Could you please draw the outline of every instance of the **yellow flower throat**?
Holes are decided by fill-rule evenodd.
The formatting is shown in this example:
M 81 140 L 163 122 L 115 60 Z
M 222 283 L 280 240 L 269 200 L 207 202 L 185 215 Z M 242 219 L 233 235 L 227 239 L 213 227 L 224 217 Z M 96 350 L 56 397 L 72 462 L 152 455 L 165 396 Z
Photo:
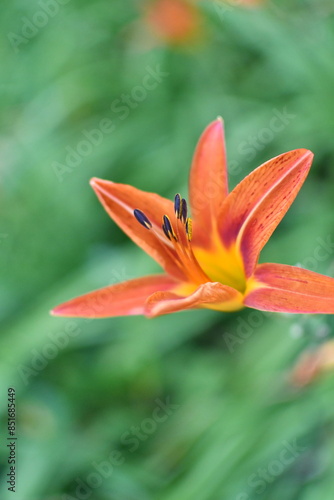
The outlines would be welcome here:
M 178 194 L 176 194 L 174 202 L 175 221 L 173 225 L 168 215 L 163 215 L 161 228 L 155 227 L 144 213 L 138 209 L 134 209 L 134 215 L 139 223 L 147 229 L 154 232 L 160 242 L 164 244 L 176 264 L 182 272 L 187 277 L 187 281 L 196 287 L 201 284 L 211 281 L 218 282 L 231 287 L 243 293 L 246 288 L 246 278 L 243 268 L 243 264 L 240 252 L 234 246 L 228 249 L 224 247 L 215 228 L 212 238 L 211 249 L 206 249 L 191 245 L 192 235 L 193 230 L 192 219 L 188 215 L 187 201 Z

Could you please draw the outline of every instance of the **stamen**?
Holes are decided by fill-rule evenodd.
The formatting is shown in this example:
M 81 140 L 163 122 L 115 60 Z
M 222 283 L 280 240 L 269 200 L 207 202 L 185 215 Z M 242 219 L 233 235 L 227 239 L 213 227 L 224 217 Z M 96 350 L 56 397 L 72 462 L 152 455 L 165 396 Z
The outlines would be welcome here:
M 163 223 L 162 228 L 164 232 L 169 239 L 171 239 L 171 235 L 173 237 L 175 241 L 178 241 L 178 239 L 173 229 L 172 225 L 168 216 L 164 214 L 163 219 Z
M 170 241 L 171 239 L 170 234 L 164 224 L 162 224 L 162 228 L 165 235 Z
M 151 236 L 156 237 L 158 242 L 170 256 L 174 261 L 180 272 L 187 276 L 190 281 L 201 284 L 210 280 L 199 264 L 192 250 L 191 243 L 193 231 L 192 224 L 192 220 L 188 215 L 187 201 L 179 194 L 175 194 L 174 203 L 175 219 L 173 219 L 173 226 L 171 220 L 167 215 L 163 215 L 162 222 L 162 231 L 158 228 L 156 224 L 151 222 L 145 214 L 140 210 L 136 208 L 133 212 L 136 219 L 142 226 L 151 231 Z
M 181 198 L 180 194 L 176 194 L 175 197 L 174 204 L 174 208 L 175 214 L 177 218 L 180 218 L 180 214 Z
M 145 214 L 141 211 L 137 209 L 134 210 L 134 215 L 138 222 L 144 227 L 149 230 L 152 228 L 152 224 Z
M 187 218 L 186 223 L 186 231 L 189 243 L 191 241 L 192 237 L 192 220 L 191 218 Z
M 183 223 L 186 223 L 188 210 L 187 208 L 187 204 L 186 200 L 182 198 L 181 202 L 180 213 L 180 217 L 179 217 Z
M 175 216 L 185 224 L 187 219 L 187 212 L 188 214 L 187 203 L 186 201 L 183 197 L 182 199 L 180 194 L 176 194 L 175 197 L 174 204 Z

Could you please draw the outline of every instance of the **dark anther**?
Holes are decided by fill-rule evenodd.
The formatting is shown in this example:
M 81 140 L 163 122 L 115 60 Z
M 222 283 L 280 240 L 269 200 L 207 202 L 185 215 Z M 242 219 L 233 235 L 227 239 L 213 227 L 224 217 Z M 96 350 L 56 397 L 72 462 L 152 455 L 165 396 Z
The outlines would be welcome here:
M 175 214 L 177 218 L 180 218 L 181 214 L 180 215 L 181 198 L 180 194 L 176 194 L 175 196 L 174 205 Z
M 186 231 L 188 239 L 188 241 L 191 241 L 192 237 L 192 219 L 188 218 L 187 217 L 186 224 Z
M 164 232 L 169 239 L 171 239 L 172 236 L 176 242 L 177 241 L 177 237 L 174 231 L 169 218 L 168 216 L 164 215 L 163 218 L 163 223 L 162 227 Z
M 137 209 L 134 210 L 134 215 L 138 222 L 144 227 L 149 230 L 150 229 L 152 228 L 152 225 L 150 221 L 143 212 Z
M 173 232 L 170 220 L 169 220 L 168 216 L 164 215 L 163 218 L 163 222 L 166 229 L 171 235 Z
M 171 240 L 170 234 L 167 230 L 165 226 L 165 224 L 163 224 L 162 227 L 164 233 L 166 237 L 170 240 Z
M 181 210 L 180 218 L 182 222 L 186 223 L 188 210 L 187 209 L 187 204 L 186 200 L 182 198 L 181 203 Z

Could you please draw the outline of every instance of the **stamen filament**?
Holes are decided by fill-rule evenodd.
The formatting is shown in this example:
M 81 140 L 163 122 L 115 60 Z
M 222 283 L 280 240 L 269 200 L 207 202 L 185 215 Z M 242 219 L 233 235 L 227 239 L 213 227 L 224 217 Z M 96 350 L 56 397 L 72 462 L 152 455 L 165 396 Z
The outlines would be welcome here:
M 183 254 L 186 258 L 187 262 L 186 263 L 188 266 L 190 262 L 192 272 L 194 270 L 197 278 L 193 281 L 198 281 L 201 283 L 211 281 L 209 277 L 205 274 L 203 270 L 199 264 L 192 250 L 190 242 L 187 234 L 185 238 L 184 237 L 185 244 L 181 244 L 181 249 Z M 185 225 L 180 225 L 182 224 L 182 220 L 177 220 L 176 229 L 177 234 L 179 235 L 181 229 L 186 230 Z

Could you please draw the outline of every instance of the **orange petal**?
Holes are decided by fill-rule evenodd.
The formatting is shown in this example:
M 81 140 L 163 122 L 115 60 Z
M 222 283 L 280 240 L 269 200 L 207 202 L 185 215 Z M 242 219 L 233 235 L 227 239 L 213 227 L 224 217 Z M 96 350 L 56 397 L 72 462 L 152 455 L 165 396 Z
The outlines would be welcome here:
M 137 315 L 144 314 L 145 302 L 148 297 L 155 292 L 173 289 L 177 283 L 166 275 L 154 275 L 128 281 L 97 290 L 73 299 L 58 306 L 50 312 L 51 314 L 59 316 L 91 318 L 99 318 L 130 315 Z
M 181 297 L 175 293 L 171 292 L 157 292 L 150 296 L 147 301 L 145 314 L 149 317 L 155 317 L 164 314 L 177 312 L 182 310 L 198 308 L 210 308 L 225 311 L 237 310 L 243 307 L 242 302 L 242 295 L 236 290 L 217 282 L 208 282 L 199 286 L 193 293 L 186 297 Z
M 128 185 L 114 183 L 109 181 L 93 178 L 90 183 L 108 214 L 131 239 L 161 265 L 167 273 L 172 275 L 179 279 L 184 280 L 184 274 L 176 264 L 177 259 L 173 247 L 163 235 L 160 241 L 151 229 L 150 231 L 138 223 L 133 213 L 134 209 L 138 209 L 144 212 L 156 230 L 162 235 L 162 218 L 165 214 L 172 218 L 174 213 L 174 209 L 172 201 L 165 199 L 154 193 L 145 192 Z
M 191 169 L 189 183 L 189 190 L 191 210 L 193 221 L 193 241 L 196 246 L 209 246 L 211 233 L 216 226 L 217 219 L 224 201 L 228 193 L 226 157 L 223 121 L 219 118 L 208 126 L 202 135 L 196 148 Z
M 267 162 L 255 170 L 242 181 L 229 195 L 225 202 L 220 215 L 219 226 L 221 237 L 224 243 L 228 247 L 235 242 L 240 249 L 243 256 L 246 276 L 252 275 L 261 250 L 291 205 L 303 183 L 309 171 L 313 156 L 309 150 L 299 149 L 281 155 Z
M 245 305 L 254 308 L 266 311 L 296 313 L 317 313 L 334 314 L 334 279 L 308 270 L 292 266 L 277 264 L 262 264 L 258 266 L 254 275 L 255 281 L 255 285 L 246 296 L 245 301 Z

